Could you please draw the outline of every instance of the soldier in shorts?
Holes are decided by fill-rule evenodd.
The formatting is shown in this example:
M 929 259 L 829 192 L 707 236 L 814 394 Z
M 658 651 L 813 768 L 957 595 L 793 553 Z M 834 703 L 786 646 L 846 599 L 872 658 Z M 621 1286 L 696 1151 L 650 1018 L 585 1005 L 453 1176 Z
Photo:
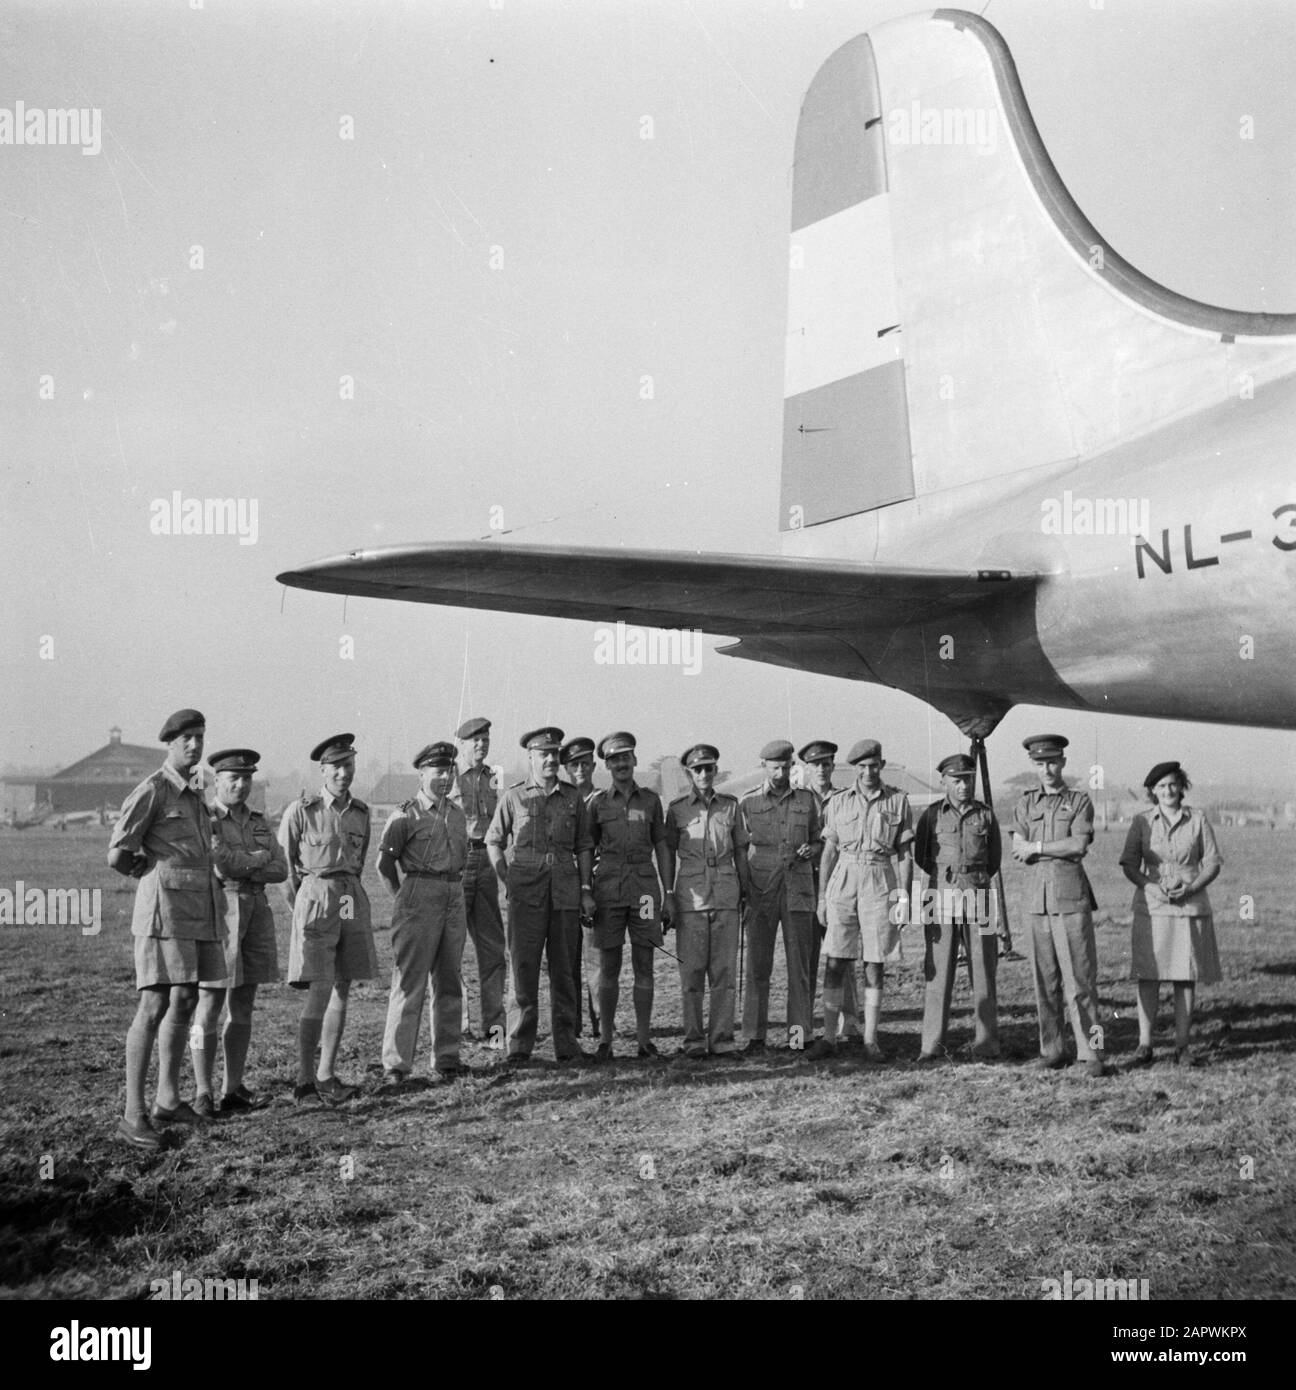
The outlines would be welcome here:
M 332 1106 L 354 1098 L 360 1088 L 346 1085 L 333 1074 L 345 1022 L 351 981 L 376 977 L 377 966 L 368 899 L 360 879 L 370 840 L 370 815 L 368 805 L 350 794 L 356 764 L 353 733 L 326 738 L 311 751 L 311 759 L 320 763 L 323 786 L 320 795 L 303 797 L 286 808 L 279 830 L 288 870 L 285 895 L 293 911 L 288 984 L 308 992 L 299 1025 L 299 1057 L 294 1099 L 301 1101 L 316 1096 Z M 319 1047 L 318 1071 L 314 1060 Z
M 593 941 L 600 954 L 599 1005 L 602 1035 L 594 1060 L 602 1063 L 612 1059 L 620 975 L 625 937 L 629 934 L 634 982 L 633 991 L 639 1059 L 649 1059 L 659 1054 L 651 1038 L 651 1017 L 654 998 L 654 949 L 662 944 L 662 883 L 670 883 L 664 814 L 659 796 L 634 782 L 636 740 L 632 734 L 618 731 L 601 739 L 597 750 L 612 777 L 612 787 L 596 790 L 588 801 L 593 839 L 597 857 L 594 879 L 595 915 Z
M 256 1109 L 269 1102 L 243 1085 L 257 985 L 278 982 L 279 974 L 274 920 L 264 885 L 286 881 L 288 871 L 270 823 L 262 813 L 246 806 L 260 755 L 252 749 L 226 749 L 212 754 L 208 762 L 216 776 L 216 800 L 211 809 L 215 871 L 222 888 L 226 933 L 224 970 L 219 978 L 202 981 L 190 1042 L 196 1085 L 195 1111 L 214 1118 L 213 1079 L 217 1023 L 224 1003 L 228 1000 L 228 1018 L 221 1036 L 224 1066 L 224 1093 L 218 1106 L 221 1114 Z
M 911 847 L 914 836 L 910 806 L 906 794 L 881 782 L 885 762 L 879 742 L 865 738 L 854 745 L 847 760 L 858 769 L 857 782 L 827 803 L 818 915 L 827 927 L 825 950 L 824 1035 L 810 1052 L 814 1060 L 834 1055 L 838 1015 L 841 1008 L 844 976 L 861 957 L 864 962 L 864 1051 L 871 1062 L 888 1060 L 877 1041 L 885 959 L 898 945 L 900 925 L 906 919 L 913 867 Z
M 220 892 L 213 874 L 211 822 L 196 771 L 202 756 L 206 720 L 196 709 L 181 709 L 166 720 L 158 739 L 168 747 L 166 763 L 127 796 L 110 840 L 107 861 L 115 871 L 138 880 L 132 923 L 139 1006 L 126 1039 L 126 1105 L 117 1135 L 138 1148 L 157 1149 L 161 1141 L 145 1109 L 144 1088 L 155 1039 L 159 1050 L 158 1089 L 151 1120 L 160 1123 L 202 1123 L 204 1118 L 179 1097 L 179 1073 L 201 980 L 220 976 L 224 970 Z

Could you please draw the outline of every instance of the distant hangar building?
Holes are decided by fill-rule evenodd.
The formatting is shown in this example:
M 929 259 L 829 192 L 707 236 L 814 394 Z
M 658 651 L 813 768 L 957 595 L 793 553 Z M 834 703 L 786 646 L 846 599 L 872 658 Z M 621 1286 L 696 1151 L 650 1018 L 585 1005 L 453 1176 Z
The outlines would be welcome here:
M 120 728 L 112 727 L 107 744 L 54 775 L 35 784 L 36 805 L 49 804 L 54 815 L 76 812 L 118 808 L 131 791 L 146 777 L 159 768 L 165 760 L 165 750 L 156 745 L 142 746 L 122 742 Z

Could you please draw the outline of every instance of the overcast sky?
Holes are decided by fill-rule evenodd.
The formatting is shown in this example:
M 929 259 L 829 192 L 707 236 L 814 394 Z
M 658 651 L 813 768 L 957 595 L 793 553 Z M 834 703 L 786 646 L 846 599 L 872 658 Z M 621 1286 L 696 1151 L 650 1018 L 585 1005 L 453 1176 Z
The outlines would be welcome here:
M 920 770 L 962 745 L 954 726 L 908 695 L 716 657 L 704 638 L 700 672 L 596 665 L 594 625 L 349 599 L 282 591 L 274 574 L 358 546 L 488 536 L 495 507 L 518 540 L 776 552 L 791 160 L 798 105 L 818 66 L 846 39 L 914 5 L 785 0 L 548 4 L 510 0 L 412 5 L 43 1 L 0 5 L 0 106 L 99 108 L 103 150 L 0 146 L 0 273 L 6 278 L 0 359 L 6 585 L 2 629 L 7 686 L 0 762 L 64 765 L 102 743 L 115 723 L 128 741 L 151 742 L 171 709 L 195 704 L 208 715 L 209 747 L 252 743 L 269 769 L 296 767 L 324 734 L 353 729 L 363 757 L 403 759 L 469 714 L 488 713 L 504 741 L 549 720 L 576 734 L 635 729 L 646 758 L 709 737 L 733 767 L 749 764 L 768 737 L 881 737 L 891 759 Z M 986 9 L 1012 49 L 1042 135 L 1073 194 L 1108 242 L 1153 279 L 1196 299 L 1238 308 L 1296 311 L 1296 7 L 1279 0 L 1018 0 Z M 1296 736 L 1019 707 L 990 742 L 997 777 L 1013 770 L 1024 734 L 1054 728 L 1132 781 L 1155 759 L 1178 755 L 1197 777 L 1285 784 L 1296 774 Z M 257 537 L 153 535 L 151 506 L 173 495 L 255 500 Z

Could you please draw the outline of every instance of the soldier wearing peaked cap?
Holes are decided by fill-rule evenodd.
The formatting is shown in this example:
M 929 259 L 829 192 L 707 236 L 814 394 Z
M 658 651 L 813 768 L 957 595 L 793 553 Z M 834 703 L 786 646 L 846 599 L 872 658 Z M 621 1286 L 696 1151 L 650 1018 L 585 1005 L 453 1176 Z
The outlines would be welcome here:
M 943 759 L 938 767 L 945 795 L 924 810 L 915 833 L 914 862 L 928 877 L 928 890 L 923 901 L 926 994 L 919 1061 L 935 1060 L 943 1054 L 959 945 L 966 951 L 974 998 L 975 1024 L 974 1055 L 987 1061 L 999 1056 L 996 987 L 998 942 L 990 922 L 989 891 L 1001 861 L 1000 829 L 991 808 L 974 798 L 975 764 L 970 755 L 958 754 Z
M 735 1012 L 738 977 L 739 917 L 749 880 L 747 860 L 748 837 L 736 798 L 713 789 L 720 754 L 714 745 L 695 744 L 680 757 L 691 783 L 690 791 L 673 800 L 665 812 L 667 868 L 663 882 L 671 886 L 666 906 L 676 924 L 684 1023 L 683 1053 L 694 1060 L 735 1052 Z M 703 1024 L 706 988 L 710 989 L 709 1019 Z
M 222 919 L 212 867 L 210 820 L 196 769 L 202 757 L 206 721 L 198 710 L 184 708 L 166 719 L 158 739 L 168 747 L 166 761 L 125 799 L 107 851 L 108 865 L 121 874 L 138 880 L 132 924 L 139 1003 L 126 1041 L 126 1107 L 117 1135 L 138 1148 L 157 1148 L 161 1142 L 145 1108 L 144 1090 L 155 1039 L 159 1054 L 158 1086 L 152 1121 L 194 1123 L 202 1119 L 179 1095 L 179 1076 L 189 1024 L 197 1003 L 199 980 L 219 975 L 222 968 Z
M 189 1041 L 196 1081 L 195 1111 L 214 1116 L 213 1081 L 217 1025 L 223 1005 L 228 1001 L 228 1016 L 221 1038 L 224 1066 L 224 1088 L 218 1109 L 223 1113 L 261 1108 L 268 1100 L 254 1094 L 242 1083 L 252 1030 L 252 1017 L 258 984 L 278 983 L 279 971 L 273 912 L 266 898 L 265 885 L 284 882 L 288 869 L 267 817 L 247 805 L 260 755 L 253 749 L 222 749 L 207 759 L 215 775 L 216 799 L 211 808 L 214 868 L 222 890 L 226 934 L 224 968 L 217 976 L 200 982 L 199 1000 Z
M 597 993 L 600 969 L 599 953 L 593 942 L 591 921 L 581 917 L 582 944 L 575 957 L 574 983 L 578 1007 L 576 1034 L 580 1037 L 583 1030 L 581 1015 L 581 1000 L 585 1001 L 592 1030 L 596 1037 L 600 1034 Z M 579 735 L 567 740 L 560 748 L 561 774 L 587 802 L 595 790 L 593 775 L 595 755 L 595 740 Z
M 456 732 L 466 763 L 458 773 L 452 797 L 462 809 L 467 820 L 468 855 L 463 874 L 463 890 L 468 933 L 476 959 L 480 1001 L 479 1018 L 488 1049 L 502 1051 L 506 1045 L 507 1027 L 505 1004 L 507 966 L 505 935 L 499 900 L 499 881 L 486 850 L 485 838 L 498 803 L 499 773 L 486 762 L 490 747 L 491 720 L 476 716 L 463 723 Z M 469 1012 L 465 1003 L 465 1022 Z
M 634 782 L 636 740 L 632 734 L 618 731 L 601 739 L 596 750 L 611 774 L 612 786 L 595 791 L 588 799 L 591 832 L 597 859 L 593 882 L 596 910 L 592 938 L 600 956 L 599 1001 L 601 1036 L 595 1060 L 611 1060 L 624 942 L 629 933 L 634 981 L 633 992 L 639 1058 L 658 1055 L 651 1038 L 651 1017 L 654 998 L 654 949 L 662 944 L 662 891 L 660 885 L 669 882 L 664 816 L 660 797 Z
M 422 782 L 419 793 L 390 816 L 379 845 L 378 872 L 395 897 L 391 926 L 393 967 L 383 1050 L 384 1081 L 398 1086 L 413 1070 L 423 1005 L 431 977 L 434 1067 L 441 1076 L 461 1074 L 462 995 L 461 962 L 467 930 L 462 879 L 468 856 L 468 827 L 464 810 L 450 795 L 455 783 L 457 749 L 452 742 L 431 742 L 412 760 Z
M 292 910 L 288 983 L 307 992 L 299 1027 L 298 1077 L 293 1097 L 300 1101 L 315 1095 L 332 1105 L 354 1098 L 360 1088 L 342 1083 L 333 1072 L 345 1025 L 351 981 L 378 975 L 368 896 L 360 881 L 371 833 L 369 806 L 350 793 L 356 766 L 354 735 L 346 732 L 321 741 L 309 755 L 321 765 L 322 789 L 318 796 L 305 796 L 288 806 L 281 820 L 279 836 L 289 871 L 284 894 Z M 317 1045 L 321 1051 L 317 1072 L 314 1058 Z
M 827 803 L 839 793 L 832 780 L 838 746 L 829 740 L 812 740 L 798 751 L 798 757 L 804 766 L 803 783 L 815 797 L 823 818 Z M 842 1035 L 851 1044 L 862 1043 L 854 970 L 845 974 L 841 1009 Z M 817 992 L 821 949 L 826 927 L 815 918 L 810 981 L 812 993 Z M 815 902 L 819 900 L 820 878 L 820 862 L 816 861 L 814 867 Z
M 579 913 L 593 914 L 595 906 L 591 886 L 593 844 L 588 808 L 574 787 L 558 780 L 559 751 L 564 735 L 557 727 L 547 726 L 529 732 L 521 741 L 530 761 L 530 777 L 504 791 L 486 838 L 490 859 L 507 890 L 509 901 L 508 931 L 516 1013 L 509 1043 L 509 1062 L 524 1065 L 530 1058 L 537 1034 L 539 981 L 542 956 L 548 960 L 553 1046 L 560 1063 L 584 1059 L 574 1033 L 578 1006 L 574 991 L 573 953 L 579 949 Z
M 901 922 L 906 918 L 912 875 L 912 815 L 906 794 L 881 781 L 885 762 L 879 741 L 862 738 L 851 749 L 847 760 L 858 769 L 855 784 L 832 799 L 825 808 L 824 851 L 820 872 L 819 916 L 827 928 L 825 943 L 824 1036 L 810 1054 L 815 1058 L 832 1055 L 845 974 L 854 970 L 856 958 L 864 961 L 864 1050 L 871 1061 L 887 1060 L 877 1040 L 884 976 L 884 962 L 898 945 Z
M 747 923 L 749 941 L 743 1010 L 743 1028 L 748 1054 L 765 1051 L 769 993 L 778 929 L 782 925 L 788 979 L 787 1014 L 790 1046 L 798 1050 L 808 1045 L 813 1033 L 813 986 L 810 973 L 814 938 L 814 864 L 822 851 L 822 818 L 816 798 L 807 790 L 790 786 L 790 768 L 794 748 L 785 739 L 767 743 L 759 752 L 765 773 L 764 785 L 740 799 L 740 812 L 747 837 L 750 901 Z
M 1037 1065 L 1053 1070 L 1066 1064 L 1062 1030 L 1064 1014 L 1069 1015 L 1078 1058 L 1093 1077 L 1106 1075 L 1102 1028 L 1099 1019 L 1096 947 L 1091 916 L 1096 901 L 1081 863 L 1093 838 L 1093 805 L 1087 793 L 1068 788 L 1062 776 L 1068 739 L 1048 733 L 1027 738 L 1023 743 L 1041 784 L 1021 797 L 1014 812 L 1013 857 L 1027 867 L 1024 907 L 1031 925 L 1031 953 L 1038 1010 L 1041 1054 Z

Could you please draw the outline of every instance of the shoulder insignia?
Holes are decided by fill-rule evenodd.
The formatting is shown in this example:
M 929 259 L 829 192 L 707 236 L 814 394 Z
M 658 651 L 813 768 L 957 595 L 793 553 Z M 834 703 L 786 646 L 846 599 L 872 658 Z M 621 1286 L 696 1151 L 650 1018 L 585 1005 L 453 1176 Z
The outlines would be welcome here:
M 370 809 L 367 803 L 357 797 L 352 796 L 352 804 L 361 811 L 368 814 Z

